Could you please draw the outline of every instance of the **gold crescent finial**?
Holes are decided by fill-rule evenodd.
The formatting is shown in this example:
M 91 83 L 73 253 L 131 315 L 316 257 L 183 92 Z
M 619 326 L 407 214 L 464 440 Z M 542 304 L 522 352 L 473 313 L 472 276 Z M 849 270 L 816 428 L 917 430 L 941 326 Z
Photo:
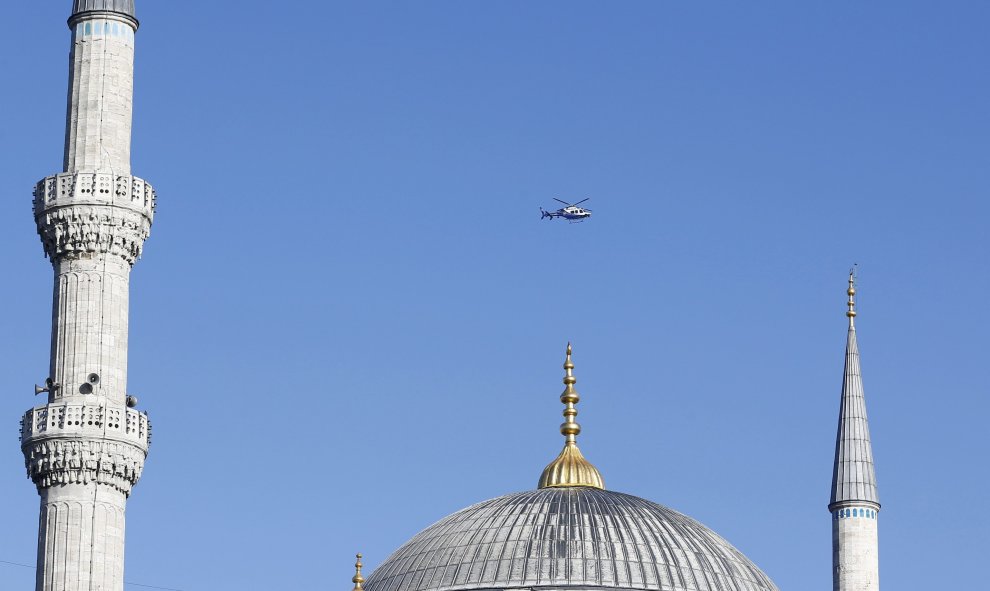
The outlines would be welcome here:
M 352 591 L 363 591 L 363 584 L 365 580 L 362 574 L 361 570 L 363 566 L 362 560 L 362 553 L 356 554 L 355 574 L 352 580 L 354 587 Z
M 855 307 L 855 296 L 856 292 L 855 285 L 855 266 L 850 272 L 849 276 L 847 293 L 848 297 L 848 309 L 846 314 L 849 319 L 849 323 L 851 327 L 854 325 L 854 319 L 857 314 Z
M 561 434 L 565 436 L 565 445 L 559 456 L 544 469 L 539 482 L 539 488 L 581 486 L 604 489 L 603 478 L 596 468 L 584 458 L 577 445 L 576 438 L 581 431 L 581 427 L 575 420 L 578 412 L 575 405 L 581 400 L 575 387 L 576 379 L 573 374 L 572 347 L 568 342 L 564 364 L 565 374 L 563 382 L 566 388 L 559 398 L 565 406 L 563 414 L 565 420 L 560 427 Z

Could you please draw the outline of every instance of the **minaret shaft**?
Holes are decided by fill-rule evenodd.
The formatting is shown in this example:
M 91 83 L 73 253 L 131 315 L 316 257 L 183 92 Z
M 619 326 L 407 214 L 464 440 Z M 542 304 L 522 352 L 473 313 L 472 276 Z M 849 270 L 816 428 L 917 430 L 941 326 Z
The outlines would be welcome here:
M 107 487 L 71 484 L 60 487 L 48 488 L 42 491 L 36 589 L 64 590 L 123 589 L 123 571 L 126 498 L 124 494 Z M 87 498 L 89 502 L 80 502 L 80 498 Z
M 133 89 L 134 37 L 133 23 L 126 18 L 109 13 L 72 20 L 72 47 L 70 55 L 70 75 L 66 124 L 64 172 L 103 172 L 119 175 L 130 175 L 130 155 Z
M 53 301 L 52 343 L 50 377 L 63 387 L 49 395 L 49 400 L 64 399 L 88 400 L 98 389 L 98 394 L 119 405 L 125 405 L 127 390 L 127 360 L 130 266 L 118 257 L 104 255 L 88 259 L 69 259 L 56 261 Z M 93 373 L 100 377 L 95 385 L 88 380 Z
M 27 471 L 41 496 L 36 591 L 123 591 L 125 502 L 141 475 L 151 437 L 147 415 L 130 408 L 127 385 L 129 276 L 150 231 L 155 205 L 154 189 L 143 180 L 130 175 L 130 149 L 134 43 L 137 26 L 132 0 L 76 0 L 69 22 L 72 38 L 63 172 L 38 182 L 34 196 L 34 216 L 46 255 L 51 260 L 54 272 L 51 351 L 46 404 L 28 410 L 21 423 L 21 444 Z
M 833 591 L 879 591 L 878 511 L 861 505 L 856 506 L 833 510 L 832 527 L 833 565 Z

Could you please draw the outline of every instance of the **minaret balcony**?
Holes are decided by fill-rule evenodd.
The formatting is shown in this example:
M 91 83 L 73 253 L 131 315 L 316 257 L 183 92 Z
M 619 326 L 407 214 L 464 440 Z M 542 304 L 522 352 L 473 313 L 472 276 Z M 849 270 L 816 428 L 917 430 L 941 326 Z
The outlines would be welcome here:
M 21 438 L 22 445 L 33 439 L 57 437 L 111 439 L 129 442 L 147 451 L 150 445 L 151 429 L 149 420 L 145 413 L 110 403 L 52 403 L 30 409 L 24 416 L 21 423 Z
M 129 175 L 115 175 L 107 173 L 62 173 L 47 177 L 38 182 L 34 194 L 34 213 L 36 217 L 45 212 L 60 207 L 80 205 L 94 205 L 124 208 L 144 216 L 151 222 L 154 215 L 156 194 L 151 184 L 140 178 Z
M 38 182 L 34 194 L 34 213 L 38 231 L 47 256 L 52 259 L 89 257 L 98 254 L 107 253 L 119 256 L 131 265 L 140 257 L 144 242 L 149 235 L 156 204 L 156 195 L 153 187 L 142 179 L 128 175 L 116 175 L 104 173 L 64 173 L 48 177 Z
M 51 403 L 26 412 L 21 424 L 21 448 L 24 455 L 27 475 L 41 491 L 54 486 L 97 483 L 116 489 L 126 497 L 140 478 L 150 445 L 151 429 L 147 414 L 110 403 L 75 404 L 71 403 Z

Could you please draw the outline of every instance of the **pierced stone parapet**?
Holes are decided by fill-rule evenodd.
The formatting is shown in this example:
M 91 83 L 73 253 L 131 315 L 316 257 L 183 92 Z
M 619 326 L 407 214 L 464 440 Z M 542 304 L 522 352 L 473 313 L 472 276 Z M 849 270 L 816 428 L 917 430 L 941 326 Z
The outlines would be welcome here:
M 30 409 L 23 417 L 21 427 L 21 442 L 31 438 L 47 436 L 66 436 L 107 437 L 129 441 L 146 449 L 150 446 L 151 427 L 147 415 L 135 410 L 110 404 L 54 403 Z
M 109 205 L 130 209 L 145 216 L 151 221 L 154 215 L 156 195 L 152 185 L 144 180 L 130 175 L 116 176 L 105 173 L 63 173 L 47 177 L 38 182 L 34 194 L 34 211 L 36 216 L 46 210 L 68 205 Z
M 28 476 L 40 489 L 61 484 L 85 484 L 94 482 L 111 486 L 128 495 L 140 477 L 150 444 L 151 428 L 146 414 L 114 405 L 88 404 L 50 404 L 29 410 L 22 420 L 20 437 Z
M 152 186 L 141 178 L 98 173 L 64 173 L 46 178 L 37 183 L 34 194 L 34 215 L 46 255 L 53 260 L 69 257 L 80 258 L 102 253 L 120 256 L 131 265 L 140 257 L 144 242 L 149 235 L 156 205 L 156 195 Z

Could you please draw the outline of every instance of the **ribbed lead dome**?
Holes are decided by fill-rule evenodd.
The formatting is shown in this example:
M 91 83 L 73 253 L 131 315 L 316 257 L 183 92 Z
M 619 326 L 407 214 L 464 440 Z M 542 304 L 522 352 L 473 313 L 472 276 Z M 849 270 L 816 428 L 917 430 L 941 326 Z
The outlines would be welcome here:
M 375 570 L 365 586 L 365 591 L 444 591 L 546 587 L 608 588 L 662 591 L 777 591 L 776 585 L 739 551 L 699 522 L 663 506 L 630 495 L 585 487 L 547 488 L 503 496 L 471 506 L 445 518 L 413 537 Z

